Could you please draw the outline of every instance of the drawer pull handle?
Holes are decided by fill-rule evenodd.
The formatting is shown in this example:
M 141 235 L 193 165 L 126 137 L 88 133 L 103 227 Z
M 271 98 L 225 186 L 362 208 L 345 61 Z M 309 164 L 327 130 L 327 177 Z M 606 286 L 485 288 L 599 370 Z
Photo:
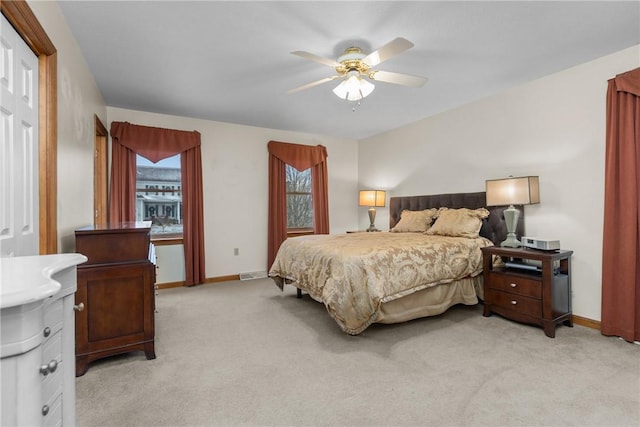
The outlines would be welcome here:
M 48 405 L 45 404 L 42 408 L 42 415 L 45 416 L 48 414 L 50 409 Z
M 517 284 L 516 283 L 512 283 L 509 285 L 513 288 L 516 288 L 517 286 Z
M 516 305 L 517 303 L 517 301 L 513 300 L 511 302 L 512 305 Z
M 74 310 L 79 312 L 84 311 L 84 307 L 85 309 L 84 303 L 81 303 L 77 305 L 74 305 Z
M 43 333 L 44 337 L 48 337 L 51 333 L 51 331 L 50 327 L 45 327 L 43 331 Z
M 55 360 L 51 360 L 48 364 L 44 364 L 40 366 L 40 372 L 43 376 L 47 376 L 50 373 L 52 373 L 56 371 L 58 364 L 57 360 L 53 359 Z

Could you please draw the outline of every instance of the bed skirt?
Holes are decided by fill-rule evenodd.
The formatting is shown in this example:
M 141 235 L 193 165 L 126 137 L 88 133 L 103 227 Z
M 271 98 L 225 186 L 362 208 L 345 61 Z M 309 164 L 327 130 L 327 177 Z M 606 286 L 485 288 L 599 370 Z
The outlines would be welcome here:
M 463 279 L 449 283 L 442 284 L 421 290 L 409 295 L 387 302 L 382 303 L 375 323 L 399 323 L 423 317 L 434 316 L 443 313 L 452 306 L 457 304 L 474 305 L 478 303 L 478 297 L 483 300 L 483 277 L 480 275 L 475 277 Z
M 473 277 L 469 277 L 459 280 L 430 287 L 390 301 L 382 303 L 376 317 L 370 323 L 381 323 L 388 324 L 405 322 L 414 319 L 442 314 L 449 308 L 457 304 L 474 305 L 478 303 L 478 299 L 483 300 L 483 274 Z M 297 288 L 294 282 L 284 280 L 279 277 L 271 277 L 282 290 L 285 284 L 289 284 Z M 322 304 L 323 302 L 308 295 Z

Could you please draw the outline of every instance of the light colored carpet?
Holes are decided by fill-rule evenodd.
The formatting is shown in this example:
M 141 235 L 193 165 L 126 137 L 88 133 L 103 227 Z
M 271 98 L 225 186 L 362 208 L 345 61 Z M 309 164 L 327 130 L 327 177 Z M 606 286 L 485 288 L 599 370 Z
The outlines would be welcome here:
M 345 335 L 322 306 L 305 295 L 300 301 L 291 286 L 282 293 L 269 278 L 163 290 L 157 297 L 156 334 L 156 359 L 147 361 L 141 352 L 95 361 L 84 376 L 77 379 L 77 422 L 79 426 L 185 426 L 190 425 L 249 426 L 640 426 L 640 346 L 600 335 L 598 331 L 582 327 L 558 326 L 555 339 L 546 338 L 541 328 L 514 323 L 497 316 L 483 318 L 480 305 L 474 307 L 456 306 L 443 315 L 395 325 L 374 325 L 358 336 Z

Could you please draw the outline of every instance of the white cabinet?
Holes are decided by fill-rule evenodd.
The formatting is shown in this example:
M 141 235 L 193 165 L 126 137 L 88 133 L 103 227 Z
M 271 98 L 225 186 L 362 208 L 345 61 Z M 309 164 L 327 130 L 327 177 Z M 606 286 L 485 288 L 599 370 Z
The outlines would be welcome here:
M 75 351 L 74 294 L 76 290 L 76 265 L 85 262 L 87 258 L 79 254 L 52 255 L 5 258 L 0 259 L 0 296 L 1 320 L 0 375 L 2 379 L 1 426 L 46 426 L 75 425 Z

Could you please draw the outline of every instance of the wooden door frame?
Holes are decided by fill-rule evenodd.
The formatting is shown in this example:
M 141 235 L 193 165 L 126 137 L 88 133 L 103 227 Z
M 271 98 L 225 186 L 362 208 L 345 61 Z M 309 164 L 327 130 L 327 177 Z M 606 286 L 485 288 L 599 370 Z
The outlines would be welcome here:
M 108 213 L 107 208 L 108 204 L 107 200 L 108 194 L 108 131 L 97 115 L 94 115 L 95 140 L 94 145 L 94 225 L 102 225 L 107 224 L 107 217 Z
M 57 228 L 57 50 L 25 0 L 1 0 L 0 9 L 2 13 L 38 58 L 39 66 L 39 98 L 38 102 L 39 136 L 39 254 L 57 254 L 57 241 L 58 237 Z

